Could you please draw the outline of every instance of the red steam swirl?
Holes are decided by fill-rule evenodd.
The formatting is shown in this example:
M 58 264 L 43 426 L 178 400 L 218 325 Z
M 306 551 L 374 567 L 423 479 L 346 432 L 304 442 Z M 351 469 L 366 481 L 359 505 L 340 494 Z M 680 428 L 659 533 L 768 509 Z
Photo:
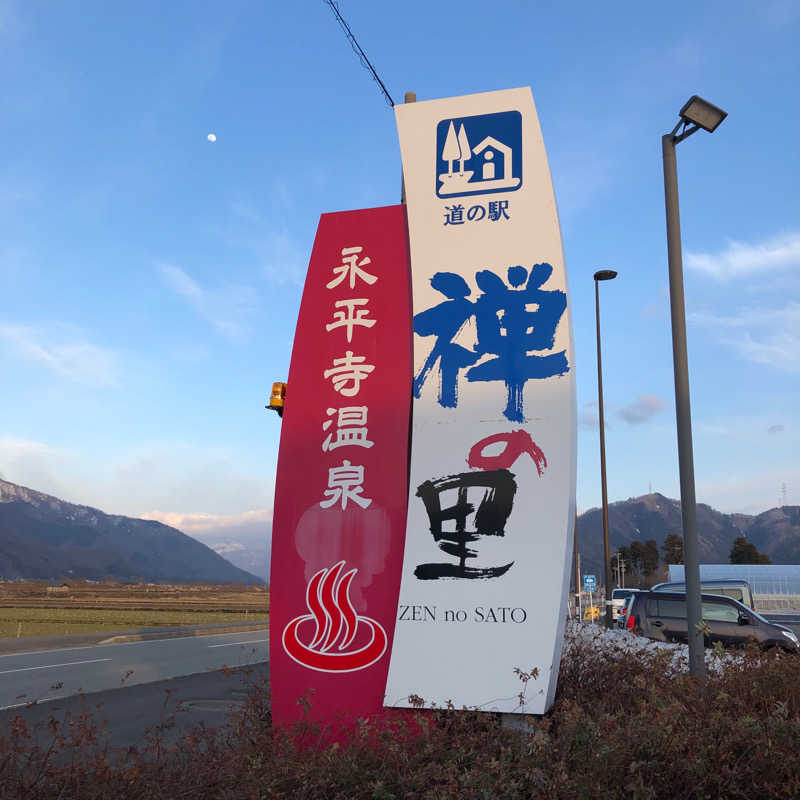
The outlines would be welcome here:
M 358 615 L 349 598 L 349 588 L 358 570 L 353 569 L 341 576 L 345 563 L 341 561 L 329 568 L 323 568 L 313 575 L 307 586 L 306 603 L 311 614 L 298 616 L 289 622 L 283 632 L 282 639 L 284 650 L 297 663 L 314 670 L 328 672 L 348 672 L 363 669 L 376 662 L 386 652 L 388 637 L 383 627 L 373 619 Z M 357 650 L 343 652 L 354 640 L 358 627 L 363 622 L 370 630 L 370 640 Z M 316 628 L 309 645 L 299 639 L 299 628 L 305 621 L 315 621 Z M 337 652 L 327 652 L 338 642 Z

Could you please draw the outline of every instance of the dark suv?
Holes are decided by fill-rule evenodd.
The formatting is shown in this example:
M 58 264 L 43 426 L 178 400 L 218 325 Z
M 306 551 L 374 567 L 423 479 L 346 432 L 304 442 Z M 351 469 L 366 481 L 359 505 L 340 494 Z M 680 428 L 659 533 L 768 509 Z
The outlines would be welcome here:
M 718 642 L 725 646 L 742 646 L 752 638 L 764 649 L 775 647 L 794 652 L 800 651 L 797 637 L 791 629 L 771 622 L 732 598 L 718 595 L 702 594 L 702 618 L 707 627 L 704 637 L 705 645 L 710 646 Z M 644 591 L 634 594 L 628 601 L 624 624 L 627 629 L 657 641 L 672 642 L 687 642 L 687 623 L 686 596 L 684 592 Z

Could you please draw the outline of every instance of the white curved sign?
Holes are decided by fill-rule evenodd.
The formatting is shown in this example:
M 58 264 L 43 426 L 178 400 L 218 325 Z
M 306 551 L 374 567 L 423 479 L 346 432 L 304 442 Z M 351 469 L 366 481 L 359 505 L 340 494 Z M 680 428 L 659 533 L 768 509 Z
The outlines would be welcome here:
M 408 518 L 401 587 L 385 704 L 408 707 L 411 694 L 427 701 L 516 713 L 542 713 L 552 704 L 563 633 L 575 510 L 576 430 L 573 352 L 569 304 L 558 218 L 544 146 L 530 88 L 396 106 L 408 209 L 414 321 L 414 402 Z M 537 667 L 538 677 L 524 687 L 514 671 Z

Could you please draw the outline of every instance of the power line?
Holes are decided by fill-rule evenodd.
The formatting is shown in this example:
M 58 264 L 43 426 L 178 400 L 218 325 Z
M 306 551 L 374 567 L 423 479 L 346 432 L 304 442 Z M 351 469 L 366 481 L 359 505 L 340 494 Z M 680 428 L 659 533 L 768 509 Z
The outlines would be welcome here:
M 371 74 L 375 82 L 377 83 L 390 106 L 394 107 L 395 103 L 377 73 L 375 69 L 360 46 L 350 28 L 340 12 L 335 0 L 324 0 L 331 9 L 350 43 L 353 50 L 358 56 L 361 63 Z

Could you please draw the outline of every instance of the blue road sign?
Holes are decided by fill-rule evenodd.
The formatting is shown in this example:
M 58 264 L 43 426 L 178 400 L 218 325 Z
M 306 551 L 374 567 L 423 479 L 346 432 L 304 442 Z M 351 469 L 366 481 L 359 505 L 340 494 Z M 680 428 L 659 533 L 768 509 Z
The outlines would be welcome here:
M 520 111 L 513 111 L 464 117 L 443 119 L 437 124 L 436 193 L 439 198 L 446 198 L 519 190 L 522 183 L 522 120 Z
M 586 574 L 584 577 L 584 589 L 588 591 L 593 590 L 596 586 L 596 580 L 595 575 Z

